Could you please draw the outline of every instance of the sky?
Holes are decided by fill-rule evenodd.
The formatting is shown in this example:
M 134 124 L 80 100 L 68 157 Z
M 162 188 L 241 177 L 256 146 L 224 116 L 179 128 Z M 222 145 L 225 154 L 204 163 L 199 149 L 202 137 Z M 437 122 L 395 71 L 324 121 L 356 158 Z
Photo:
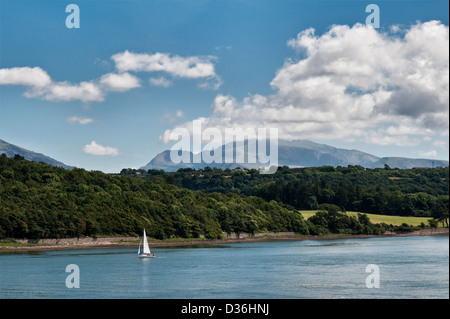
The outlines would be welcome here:
M 357 149 L 378 156 L 397 156 L 449 160 L 449 114 L 449 1 L 412 1 L 222 0 L 108 1 L 96 0 L 48 1 L 0 0 L 0 139 L 33 151 L 45 154 L 69 165 L 116 174 L 123 168 L 138 168 L 147 164 L 155 155 L 171 147 L 170 132 L 177 127 L 190 129 L 194 120 L 201 121 L 203 128 L 278 128 L 280 139 L 306 139 L 348 149 Z M 379 7 L 379 27 L 367 25 L 366 18 L 372 13 L 365 10 L 370 3 Z M 79 28 L 73 27 L 75 11 L 65 9 L 70 4 L 77 4 L 79 11 Z

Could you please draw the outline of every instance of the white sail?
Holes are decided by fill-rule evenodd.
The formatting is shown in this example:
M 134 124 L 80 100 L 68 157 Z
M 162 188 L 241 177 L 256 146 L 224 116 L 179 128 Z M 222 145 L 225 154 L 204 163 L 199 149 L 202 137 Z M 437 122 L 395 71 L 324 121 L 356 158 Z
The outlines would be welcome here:
M 147 239 L 145 231 L 145 230 L 144 228 L 143 243 L 144 243 L 143 246 L 143 253 L 145 254 L 149 254 L 151 253 L 150 250 Z
M 138 255 L 142 254 L 141 253 L 141 245 L 142 241 L 141 239 L 138 250 Z

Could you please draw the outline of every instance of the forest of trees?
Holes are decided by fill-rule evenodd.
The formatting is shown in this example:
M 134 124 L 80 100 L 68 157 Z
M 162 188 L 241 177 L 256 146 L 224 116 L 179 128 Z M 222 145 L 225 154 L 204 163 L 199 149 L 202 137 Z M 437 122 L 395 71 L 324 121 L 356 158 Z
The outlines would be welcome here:
M 201 170 L 181 169 L 172 173 L 157 170 L 143 171 L 124 169 L 120 174 L 131 176 L 160 176 L 170 183 L 193 190 L 198 190 L 206 193 L 210 192 L 233 193 L 257 196 L 269 201 L 274 200 L 284 203 L 300 210 L 313 210 L 320 209 L 322 204 L 332 204 L 337 206 L 343 211 L 356 211 L 366 213 L 406 216 L 431 217 L 441 220 L 448 218 L 449 202 L 449 167 L 442 168 L 426 169 L 421 168 L 411 169 L 392 169 L 386 165 L 384 169 L 366 169 L 360 166 L 337 167 L 326 166 L 315 168 L 297 168 L 279 167 L 275 174 L 261 174 L 256 170 L 225 170 L 206 168 Z
M 207 194 L 193 191 L 170 184 L 158 178 L 139 179 L 102 173 L 97 171 L 88 172 L 83 169 L 66 170 L 41 163 L 30 162 L 17 155 L 12 159 L 0 155 L 0 238 L 56 238 L 86 236 L 140 235 L 145 226 L 148 236 L 161 239 L 176 237 L 188 238 L 203 235 L 208 238 L 220 238 L 224 232 L 294 231 L 309 234 L 308 227 L 301 214 L 275 201 L 268 202 L 255 196 L 248 197 L 234 194 L 223 194 L 219 193 Z
M 17 155 L 12 159 L 0 154 L 0 238 L 56 238 L 90 236 L 137 236 L 146 228 L 148 236 L 160 239 L 176 237 L 185 238 L 196 238 L 203 235 L 207 238 L 220 238 L 225 233 L 245 233 L 293 231 L 304 235 L 334 233 L 365 234 L 382 233 L 388 230 L 396 230 L 392 225 L 372 224 L 364 213 L 352 218 L 338 209 L 366 208 L 373 213 L 376 206 L 381 213 L 397 213 L 401 209 L 389 207 L 391 196 L 398 196 L 395 205 L 406 205 L 402 213 L 429 216 L 445 209 L 448 217 L 448 169 L 423 171 L 397 170 L 374 171 L 373 176 L 358 168 L 337 169 L 331 168 L 321 168 L 305 170 L 281 168 L 275 175 L 261 175 L 256 171 L 239 171 L 207 169 L 198 171 L 182 170 L 178 172 L 123 170 L 121 174 L 109 174 L 81 169 L 68 170 L 26 160 Z M 320 208 L 324 211 L 305 221 L 298 209 Z M 375 182 L 384 178 L 386 185 Z M 384 206 L 378 203 L 382 195 Z

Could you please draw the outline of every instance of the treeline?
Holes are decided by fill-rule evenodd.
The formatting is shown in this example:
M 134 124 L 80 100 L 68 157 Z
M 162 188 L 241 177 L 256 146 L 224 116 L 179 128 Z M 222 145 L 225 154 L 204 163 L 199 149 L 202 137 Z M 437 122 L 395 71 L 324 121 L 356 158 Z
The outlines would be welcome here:
M 258 197 L 233 194 L 213 193 L 209 194 L 193 191 L 170 184 L 163 179 L 157 178 L 139 179 L 102 173 L 97 171 L 88 172 L 83 169 L 66 170 L 41 163 L 30 162 L 17 155 L 12 159 L 2 155 L 0 159 L 0 238 L 57 238 L 87 236 L 132 236 L 141 235 L 143 227 L 147 230 L 147 234 L 151 237 L 162 239 L 174 237 L 189 238 L 197 238 L 203 235 L 208 238 L 220 238 L 224 232 L 275 232 L 292 231 L 309 235 L 308 225 L 299 212 L 275 201 L 266 201 Z
M 158 170 L 140 171 L 126 169 L 121 172 L 122 175 L 143 176 L 160 176 L 169 182 L 193 190 L 199 190 L 205 192 L 235 193 L 257 196 L 269 201 L 274 200 L 287 204 L 299 210 L 319 209 L 322 204 L 334 204 L 344 211 L 356 211 L 368 213 L 404 216 L 413 216 L 434 217 L 440 220 L 448 219 L 449 201 L 449 168 L 419 169 L 393 169 L 386 165 L 384 169 L 366 169 L 361 166 L 336 167 L 328 166 L 313 168 L 297 168 L 279 167 L 275 174 L 261 174 L 256 170 L 224 170 L 208 168 L 199 170 L 183 169 L 170 173 Z
M 287 185 L 296 179 L 295 173 L 283 169 L 277 174 L 286 175 L 281 181 L 270 180 L 276 176 L 263 176 L 256 172 L 234 171 L 221 172 L 210 170 L 220 177 L 208 176 L 207 172 L 180 172 L 173 174 L 125 170 L 123 175 L 106 174 L 98 171 L 89 172 L 83 169 L 68 170 L 51 166 L 47 164 L 28 161 L 17 155 L 12 159 L 0 154 L 0 238 L 58 238 L 88 236 L 138 236 L 144 227 L 149 236 L 160 239 L 177 237 L 182 238 L 197 238 L 203 235 L 207 238 L 213 239 L 222 237 L 224 233 L 293 232 L 309 235 L 332 233 L 363 234 L 378 234 L 390 230 L 412 230 L 404 225 L 400 228 L 384 224 L 372 224 L 365 214 L 360 214 L 356 217 L 340 212 L 338 206 L 331 204 L 322 204 L 323 211 L 305 221 L 293 203 L 284 203 L 276 197 L 268 198 L 261 193 L 257 196 L 253 195 L 272 185 Z M 176 185 L 182 176 L 191 178 L 196 175 L 199 180 L 205 177 L 218 181 L 235 179 L 249 185 L 252 176 L 265 182 L 252 187 L 251 194 L 245 195 L 232 192 L 204 192 L 192 190 Z

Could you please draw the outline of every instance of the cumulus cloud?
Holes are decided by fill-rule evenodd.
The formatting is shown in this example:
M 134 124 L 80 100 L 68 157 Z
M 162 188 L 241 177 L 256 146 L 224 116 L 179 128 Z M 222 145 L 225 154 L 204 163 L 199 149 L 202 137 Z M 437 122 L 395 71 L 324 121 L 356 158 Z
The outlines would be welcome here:
M 228 127 L 278 127 L 280 138 L 323 140 L 338 139 L 352 141 L 357 140 L 380 145 L 417 145 L 425 136 L 448 135 L 449 123 L 449 28 L 436 20 L 423 23 L 418 23 L 400 32 L 397 26 L 394 33 L 382 33 L 371 27 L 359 24 L 353 26 L 335 25 L 322 35 L 316 35 L 314 29 L 308 29 L 299 33 L 295 39 L 290 40 L 286 43 L 298 53 L 297 58 L 287 59 L 270 83 L 275 93 L 269 96 L 251 95 L 239 101 L 230 95 L 218 95 L 212 105 L 212 114 L 207 118 L 202 119 L 203 126 L 222 129 Z M 169 135 L 166 131 L 160 138 L 166 142 Z M 182 125 L 187 128 L 193 125 L 189 122 Z
M 43 87 L 51 83 L 51 79 L 49 75 L 45 71 L 38 67 L 31 68 L 29 67 L 16 67 L 10 68 L 0 69 L 0 85 L 22 85 L 36 87 Z
M 112 58 L 118 71 L 121 72 L 127 72 L 131 71 L 138 72 L 164 72 L 175 78 L 199 79 L 203 80 L 198 87 L 216 90 L 221 86 L 222 81 L 216 73 L 213 61 L 217 58 L 213 56 L 193 56 L 183 57 L 166 53 L 155 53 L 151 54 L 143 53 L 135 53 L 126 51 L 113 55 Z M 150 85 L 165 87 L 172 85 L 172 82 L 164 77 L 154 78 L 153 76 L 150 80 Z
M 50 101 L 64 102 L 76 100 L 84 102 L 103 102 L 108 91 L 124 92 L 134 88 L 140 87 L 139 80 L 137 77 L 127 73 L 119 74 L 109 73 L 102 76 L 99 80 L 83 81 L 79 83 L 73 84 L 67 81 L 59 82 L 50 81 L 45 85 L 40 86 L 32 85 L 23 95 L 29 98 L 41 98 Z M 15 83 L 26 85 L 25 83 Z
M 98 156 L 115 156 L 119 155 L 119 152 L 117 148 L 110 147 L 97 144 L 94 140 L 91 143 L 84 146 L 83 150 L 86 154 Z
M 79 100 L 83 102 L 87 102 L 94 101 L 99 102 L 104 101 L 104 93 L 101 89 L 96 83 L 83 81 L 77 84 L 72 84 L 68 82 L 53 82 L 48 86 L 38 89 L 34 88 L 28 91 L 24 95 L 27 97 L 40 97 L 45 100 L 52 101 L 62 101 L 66 102 L 68 101 Z
M 100 83 L 104 88 L 108 90 L 122 92 L 135 88 L 140 87 L 139 80 L 137 77 L 125 72 L 120 74 L 109 73 L 104 75 L 100 78 Z
M 47 72 L 38 67 L 16 67 L 14 68 L 10 68 L 0 69 L 0 85 L 22 85 L 28 87 L 27 91 L 23 95 L 30 98 L 40 98 L 51 101 L 63 101 L 80 100 L 84 102 L 91 101 L 104 101 L 104 94 L 95 82 L 81 82 L 78 84 L 72 84 L 68 82 L 54 82 L 47 73 Z
M 107 73 L 97 79 L 75 83 L 65 81 L 59 82 L 53 81 L 46 71 L 38 67 L 17 67 L 0 69 L 0 85 L 22 85 L 28 87 L 23 96 L 30 98 L 40 98 L 44 100 L 60 102 L 78 100 L 84 102 L 103 102 L 107 93 L 112 91 L 123 92 L 140 87 L 140 79 L 127 71 L 142 72 L 165 72 L 175 78 L 202 79 L 199 87 L 217 89 L 222 82 L 215 72 L 213 63 L 214 57 L 200 57 L 196 56 L 184 57 L 162 53 L 148 54 L 137 54 L 126 51 L 111 56 L 119 73 Z M 149 79 L 149 83 L 154 86 L 169 87 L 173 82 L 163 77 Z

